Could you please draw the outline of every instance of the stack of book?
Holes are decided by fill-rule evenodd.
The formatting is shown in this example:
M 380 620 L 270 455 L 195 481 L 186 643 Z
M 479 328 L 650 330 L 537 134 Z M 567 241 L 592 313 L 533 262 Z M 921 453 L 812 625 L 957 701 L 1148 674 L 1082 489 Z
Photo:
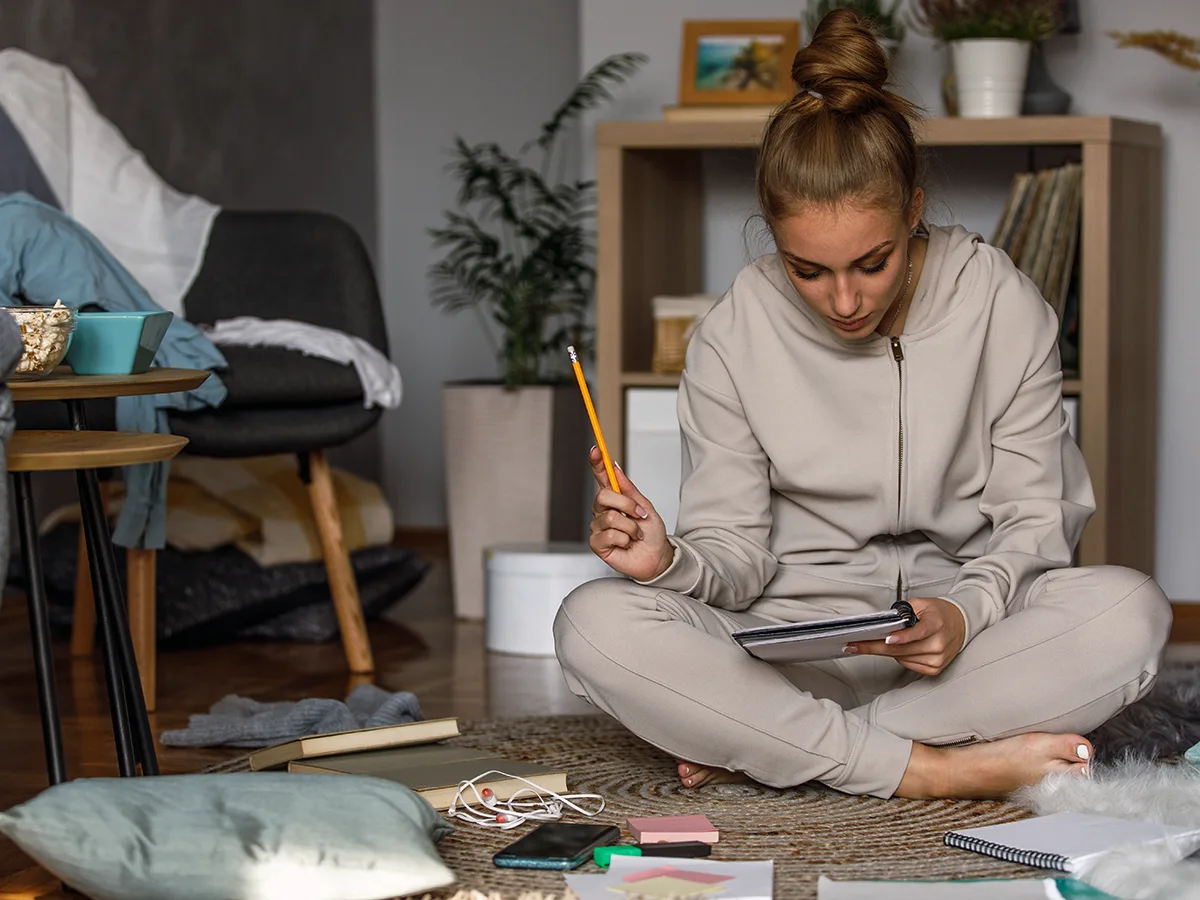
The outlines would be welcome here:
M 1078 369 L 1078 350 L 1076 336 L 1078 321 L 1078 257 L 1082 203 L 1082 164 L 1069 162 L 1061 166 L 1015 174 L 1008 198 L 991 243 L 1006 252 L 1021 271 L 1031 279 L 1058 316 L 1060 324 L 1060 349 L 1065 370 Z
M 396 725 L 304 737 L 257 751 L 249 756 L 251 770 L 285 769 L 290 772 L 363 775 L 389 779 L 405 785 L 440 810 L 448 809 L 463 782 L 474 781 L 480 789 L 490 788 L 497 800 L 506 800 L 533 784 L 545 792 L 566 793 L 566 772 L 537 764 L 503 758 L 489 752 L 445 743 L 447 739 L 461 735 L 455 718 L 443 718 Z M 464 799 L 475 802 L 475 793 L 468 791 Z

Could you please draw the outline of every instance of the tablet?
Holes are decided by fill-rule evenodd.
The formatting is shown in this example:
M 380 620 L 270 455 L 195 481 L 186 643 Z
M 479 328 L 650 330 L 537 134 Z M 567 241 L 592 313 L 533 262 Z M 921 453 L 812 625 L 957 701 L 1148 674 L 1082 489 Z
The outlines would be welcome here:
M 731 637 L 751 655 L 769 662 L 782 663 L 804 662 L 844 657 L 843 649 L 848 642 L 879 640 L 896 631 L 913 626 L 918 620 L 910 604 L 905 601 L 898 601 L 890 609 L 876 613 L 781 625 L 771 625 L 735 631 Z

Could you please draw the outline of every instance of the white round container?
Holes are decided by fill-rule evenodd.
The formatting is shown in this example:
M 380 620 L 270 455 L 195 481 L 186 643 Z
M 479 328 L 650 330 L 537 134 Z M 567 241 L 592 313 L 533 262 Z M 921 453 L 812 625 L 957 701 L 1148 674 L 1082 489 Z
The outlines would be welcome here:
M 588 581 L 617 574 L 596 556 L 585 543 L 552 542 L 537 544 L 503 544 L 487 548 L 484 553 L 486 609 L 486 649 L 494 652 L 532 656 L 555 656 L 552 624 L 562 601 L 573 589 Z
M 1019 116 L 1022 108 L 1031 48 L 1028 42 L 1011 39 L 971 39 L 952 42 L 952 50 L 955 84 L 959 107 L 958 115 L 965 118 L 991 118 Z

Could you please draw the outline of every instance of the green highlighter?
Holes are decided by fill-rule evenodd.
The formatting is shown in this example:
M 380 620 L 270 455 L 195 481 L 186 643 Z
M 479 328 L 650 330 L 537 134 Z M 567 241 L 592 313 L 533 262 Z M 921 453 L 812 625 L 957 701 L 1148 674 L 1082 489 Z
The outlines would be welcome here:
M 689 842 L 643 844 L 633 845 L 612 845 L 595 848 L 593 852 L 594 863 L 602 868 L 608 868 L 613 856 L 648 856 L 674 858 L 695 858 L 706 857 L 711 854 L 711 845 L 700 841 Z

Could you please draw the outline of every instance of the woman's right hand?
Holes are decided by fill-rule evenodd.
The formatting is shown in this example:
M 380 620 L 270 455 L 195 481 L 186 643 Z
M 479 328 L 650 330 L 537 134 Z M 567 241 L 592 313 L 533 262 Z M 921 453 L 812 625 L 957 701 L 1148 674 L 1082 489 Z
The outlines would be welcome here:
M 589 462 L 599 489 L 592 505 L 593 518 L 590 526 L 591 534 L 589 544 L 592 550 L 614 570 L 637 581 L 650 581 L 667 570 L 673 560 L 674 548 L 667 539 L 665 524 L 652 505 L 637 489 L 620 468 L 614 464 L 614 470 L 621 493 L 612 491 L 600 451 L 594 446 L 589 455 Z

